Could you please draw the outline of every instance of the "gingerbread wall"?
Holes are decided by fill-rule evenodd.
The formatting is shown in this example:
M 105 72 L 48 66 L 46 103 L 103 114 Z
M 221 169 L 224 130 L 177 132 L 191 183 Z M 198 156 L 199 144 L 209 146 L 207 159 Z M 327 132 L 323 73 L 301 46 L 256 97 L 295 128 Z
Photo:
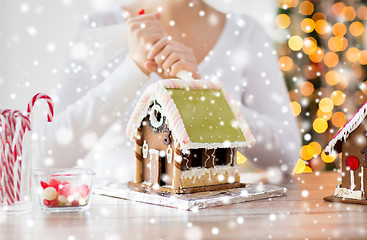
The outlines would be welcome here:
M 169 136 L 170 135 L 166 132 L 154 133 L 154 132 L 147 122 L 147 118 L 145 118 L 142 123 L 141 127 L 142 131 L 142 144 L 145 140 L 149 147 L 149 149 L 155 149 L 161 151 L 166 151 L 169 145 L 172 148 L 172 160 L 174 157 L 174 145 L 173 138 Z M 143 181 L 150 181 L 151 170 L 153 166 L 149 167 L 150 161 L 150 154 L 148 151 L 148 156 L 145 158 L 143 158 Z M 168 177 L 166 183 L 168 185 L 172 185 L 173 163 L 168 163 L 166 158 L 164 164 L 160 163 L 159 168 L 165 165 L 165 172 Z M 168 145 L 164 144 L 164 139 L 167 139 L 169 137 L 170 139 L 170 144 Z M 162 171 L 160 168 L 158 173 Z
M 358 160 L 359 164 L 358 168 L 354 172 L 354 182 L 355 186 L 354 190 L 361 190 L 361 168 L 364 168 L 364 177 L 363 182 L 364 188 L 364 192 L 366 192 L 367 188 L 366 189 L 367 183 L 367 164 L 365 161 L 365 154 L 362 154 L 361 152 L 363 148 L 367 147 L 367 136 L 366 138 L 367 121 L 365 118 L 356 130 L 354 130 L 348 137 L 346 141 L 342 143 L 342 158 L 341 162 L 342 174 L 342 187 L 349 189 L 351 188 L 351 184 L 350 175 L 351 171 L 347 169 L 346 161 L 349 156 L 355 156 Z

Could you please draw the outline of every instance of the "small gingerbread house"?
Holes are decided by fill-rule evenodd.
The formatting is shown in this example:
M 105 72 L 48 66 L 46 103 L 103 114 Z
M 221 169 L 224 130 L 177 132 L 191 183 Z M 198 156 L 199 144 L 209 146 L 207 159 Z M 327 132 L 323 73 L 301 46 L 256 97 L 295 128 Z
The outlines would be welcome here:
M 359 110 L 328 144 L 325 149 L 325 153 L 332 154 L 341 153 L 342 156 L 340 160 L 340 175 L 338 179 L 338 183 L 335 190 L 334 196 L 325 200 L 340 201 L 347 200 L 347 202 L 355 201 L 356 202 L 366 200 L 367 183 L 367 174 L 366 170 L 367 166 L 367 122 L 366 118 L 367 112 L 367 101 Z
M 162 80 L 149 86 L 142 95 L 136 106 L 128 123 L 127 134 L 130 138 L 135 140 L 135 155 L 136 171 L 135 182 L 130 182 L 130 186 L 141 188 L 151 188 L 158 191 L 178 193 L 185 193 L 237 187 L 241 186 L 236 166 L 236 153 L 238 147 L 249 147 L 255 142 L 246 122 L 241 121 L 230 106 L 220 85 L 211 81 L 197 80 L 185 80 L 172 79 Z

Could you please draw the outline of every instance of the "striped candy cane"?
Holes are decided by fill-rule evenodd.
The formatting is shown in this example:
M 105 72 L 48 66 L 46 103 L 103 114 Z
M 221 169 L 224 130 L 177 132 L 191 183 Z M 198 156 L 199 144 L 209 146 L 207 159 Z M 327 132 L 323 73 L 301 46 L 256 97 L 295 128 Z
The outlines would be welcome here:
M 6 158 L 5 154 L 6 136 L 6 121 L 5 117 L 1 114 L 0 116 L 0 120 L 1 124 L 0 125 L 1 129 L 0 134 L 0 189 L 0 202 L 4 202 L 6 201 L 5 180 L 5 164 Z
M 30 119 L 31 112 L 33 108 L 35 103 L 40 99 L 43 99 L 47 101 L 49 108 L 48 115 L 47 113 L 47 118 L 48 122 L 51 122 L 53 118 L 54 114 L 54 108 L 52 100 L 48 95 L 40 93 L 39 93 L 35 95 L 28 104 L 27 109 L 27 117 Z
M 8 112 L 7 122 L 11 131 L 10 137 L 9 141 L 11 141 L 11 145 L 10 154 L 8 157 L 8 163 L 12 172 L 8 177 L 8 181 L 14 184 L 13 188 L 13 192 L 15 197 L 15 200 L 20 201 L 21 181 L 22 151 L 23 139 L 26 129 L 30 130 L 30 122 L 28 118 L 22 114 L 20 110 L 18 110 Z M 20 118 L 20 121 L 17 121 L 17 118 Z
M 7 203 L 10 205 L 14 203 L 15 201 L 14 189 L 14 185 L 13 164 L 10 162 L 12 161 L 11 158 L 10 145 L 7 141 L 5 149 L 5 157 L 6 157 L 4 165 L 5 171 L 5 190 L 7 199 Z

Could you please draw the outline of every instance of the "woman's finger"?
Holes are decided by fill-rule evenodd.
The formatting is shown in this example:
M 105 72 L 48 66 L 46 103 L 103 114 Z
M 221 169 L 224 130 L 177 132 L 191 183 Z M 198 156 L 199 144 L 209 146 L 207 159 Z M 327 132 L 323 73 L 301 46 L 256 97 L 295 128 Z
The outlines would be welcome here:
M 157 54 L 161 52 L 164 47 L 168 45 L 170 41 L 169 42 L 168 37 L 164 37 L 161 39 L 154 45 L 152 47 L 148 53 L 147 57 L 149 60 L 153 60 L 157 55 Z
M 177 73 L 181 70 L 187 70 L 187 71 L 192 73 L 194 78 L 197 79 L 201 77 L 198 74 L 197 68 L 192 64 L 187 62 L 188 61 L 183 60 L 179 60 L 171 66 L 171 69 L 169 74 L 172 76 L 176 76 Z
M 151 14 L 146 14 L 133 17 L 127 19 L 126 22 L 128 24 L 132 23 L 133 22 L 142 22 L 152 20 L 158 20 L 157 14 L 153 13 L 149 13 Z
M 172 65 L 178 61 L 180 60 L 179 56 L 176 52 L 172 52 L 164 61 L 162 65 L 162 69 L 163 69 L 165 74 L 166 74 L 170 73 Z
M 171 55 L 172 52 L 177 51 L 177 49 L 175 49 L 173 45 L 169 44 L 170 45 L 166 45 L 154 58 L 154 61 L 161 67 L 168 56 Z M 148 59 L 149 61 L 149 58 Z

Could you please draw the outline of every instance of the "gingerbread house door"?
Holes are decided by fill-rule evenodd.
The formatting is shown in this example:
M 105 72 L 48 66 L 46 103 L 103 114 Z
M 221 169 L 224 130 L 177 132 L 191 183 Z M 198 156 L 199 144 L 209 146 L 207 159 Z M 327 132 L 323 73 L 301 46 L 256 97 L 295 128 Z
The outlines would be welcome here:
M 159 184 L 160 172 L 160 155 L 159 157 L 160 151 L 155 149 L 151 149 L 149 150 L 150 160 L 150 182 L 153 184 Z

